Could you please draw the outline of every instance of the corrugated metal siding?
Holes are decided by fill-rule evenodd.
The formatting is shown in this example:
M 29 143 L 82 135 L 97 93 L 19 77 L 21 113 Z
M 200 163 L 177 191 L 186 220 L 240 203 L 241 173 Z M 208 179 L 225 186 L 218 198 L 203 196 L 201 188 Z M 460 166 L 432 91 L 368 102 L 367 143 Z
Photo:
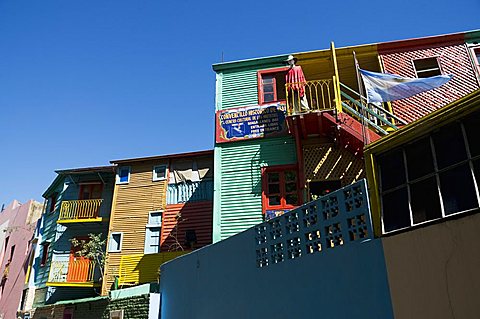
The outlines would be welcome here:
M 230 108 L 255 105 L 258 104 L 258 92 L 257 71 L 285 66 L 285 63 L 271 62 L 267 62 L 260 68 L 249 68 L 221 73 L 217 74 L 217 90 L 216 94 L 217 100 L 217 106 L 216 110 L 221 110 Z
M 185 240 L 185 232 L 188 230 L 195 230 L 197 241 L 193 248 L 199 248 L 212 243 L 213 203 L 212 201 L 204 201 L 202 202 L 190 202 L 183 204 L 167 205 L 166 210 L 163 215 L 162 222 L 162 228 L 161 251 L 169 251 L 175 241 L 174 237 L 176 237 L 180 244 L 184 246 Z M 175 229 L 177 222 L 176 217 L 180 212 L 184 221 L 179 224 L 178 229 Z
M 296 164 L 295 144 L 293 138 L 289 137 L 282 138 L 262 139 L 217 145 L 215 151 L 219 155 L 215 178 L 216 190 L 220 194 L 216 198 L 214 213 L 219 215 L 214 219 L 219 223 L 214 226 L 214 240 L 216 241 L 227 238 L 252 226 L 262 222 L 261 183 L 261 166 Z
M 154 165 L 166 164 L 155 162 L 141 162 L 131 166 L 130 180 L 128 184 L 116 185 L 117 188 L 110 223 L 109 232 L 123 232 L 123 238 L 121 252 L 117 253 L 107 253 L 107 269 L 105 276 L 104 294 L 109 290 L 114 280 L 114 276 L 118 274 L 121 256 L 135 254 L 143 254 L 144 250 L 145 234 L 145 228 L 148 221 L 148 212 L 165 209 L 165 198 L 167 181 L 152 181 L 152 170 Z
M 153 254 L 135 254 L 122 256 L 121 259 L 119 271 L 119 285 L 123 285 L 125 284 L 130 285 L 154 282 L 158 280 L 160 272 L 159 266 L 166 262 L 189 252 L 190 251 L 179 251 L 175 252 L 168 252 Z
M 222 87 L 222 102 L 221 109 L 225 109 L 229 108 L 252 105 L 259 103 L 258 102 L 257 70 L 249 70 L 223 74 Z
M 452 74 L 455 76 L 448 83 L 436 89 L 418 94 L 406 99 L 392 102 L 392 107 L 396 115 L 408 122 L 411 122 L 424 116 L 468 94 L 479 88 L 473 67 L 465 44 L 456 44 L 458 45 L 441 46 L 430 48 L 421 48 L 409 50 L 403 50 L 400 52 L 379 52 L 383 62 L 385 72 L 397 74 L 405 77 L 416 78 L 416 75 L 412 60 L 433 57 L 438 57 L 443 74 Z

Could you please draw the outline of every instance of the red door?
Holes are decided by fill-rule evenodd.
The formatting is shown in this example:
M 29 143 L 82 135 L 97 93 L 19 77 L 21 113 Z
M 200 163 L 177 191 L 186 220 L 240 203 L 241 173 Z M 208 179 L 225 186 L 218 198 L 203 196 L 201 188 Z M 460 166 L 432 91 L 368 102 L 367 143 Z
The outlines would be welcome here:
M 68 270 L 67 277 L 67 282 L 77 282 L 82 283 L 91 281 L 93 278 L 93 264 L 89 258 L 79 256 L 78 253 L 82 248 L 81 246 L 74 246 L 72 245 L 70 253 Z M 88 240 L 88 238 L 77 238 L 77 240 L 84 240 Z

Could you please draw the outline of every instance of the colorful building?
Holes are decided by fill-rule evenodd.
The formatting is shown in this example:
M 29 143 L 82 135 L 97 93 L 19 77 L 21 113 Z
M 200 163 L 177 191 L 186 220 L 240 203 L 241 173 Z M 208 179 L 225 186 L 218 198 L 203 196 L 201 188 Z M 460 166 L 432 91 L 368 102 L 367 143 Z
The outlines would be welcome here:
M 42 213 L 44 207 L 41 203 L 31 200 L 26 203 L 22 204 L 15 200 L 0 212 L 0 314 L 0 318 L 16 318 L 17 312 L 23 308 L 27 300 L 28 294 L 28 276 L 30 271 L 29 262 L 32 251 L 32 239 L 36 224 Z
M 279 215 L 308 201 L 357 181 L 366 176 L 362 150 L 366 145 L 480 88 L 478 61 L 478 31 L 442 36 L 340 48 L 336 49 L 333 42 L 328 50 L 294 53 L 307 81 L 300 84 L 309 109 L 300 110 L 299 83 L 286 83 L 286 55 L 215 64 L 213 68 L 216 73 L 216 117 L 214 215 L 213 238 L 215 242 L 226 238 L 274 216 Z M 440 88 L 392 103 L 368 104 L 360 97 L 361 83 L 358 78 L 355 60 L 362 69 L 378 72 L 389 72 L 408 77 L 424 77 L 442 74 L 453 74 L 453 79 Z
M 109 230 L 106 270 L 102 292 L 106 295 L 111 289 L 122 288 L 145 283 L 159 282 L 159 265 L 189 251 L 208 245 L 212 242 L 213 152 L 209 150 L 197 152 L 110 161 L 118 167 Z
M 480 312 L 478 298 L 480 255 L 478 232 L 480 225 L 480 198 L 478 185 L 480 180 L 480 89 L 435 111 L 368 145 L 365 150 L 367 178 L 324 195 L 315 200 L 196 252 L 178 258 L 162 266 L 165 276 L 160 283 L 161 318 L 314 318 L 318 317 L 339 318 L 476 318 Z
M 107 237 L 115 175 L 115 170 L 113 166 L 81 168 L 55 171 L 58 175 L 43 195 L 47 202 L 46 210 L 43 215 L 37 248 L 39 252 L 34 262 L 36 291 L 35 293 L 34 308 L 62 300 L 94 296 L 100 293 L 103 266 L 90 259 L 79 255 L 80 246 L 75 246 L 71 239 L 83 240 L 87 242 L 91 239 L 89 234 L 102 235 L 103 239 Z

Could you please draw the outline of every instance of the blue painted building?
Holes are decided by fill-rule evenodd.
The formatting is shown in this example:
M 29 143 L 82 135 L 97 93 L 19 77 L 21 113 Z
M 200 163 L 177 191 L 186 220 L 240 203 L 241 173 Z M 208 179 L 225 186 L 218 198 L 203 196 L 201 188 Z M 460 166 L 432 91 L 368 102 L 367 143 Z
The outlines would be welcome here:
M 89 234 L 102 234 L 102 239 L 106 238 L 108 231 L 108 223 L 112 202 L 115 179 L 115 166 L 96 167 L 63 170 L 55 171 L 58 175 L 42 196 L 46 199 L 46 209 L 43 215 L 39 231 L 37 247 L 38 253 L 33 263 L 36 289 L 34 303 L 34 307 L 52 303 L 63 300 L 94 296 L 100 291 L 102 266 L 94 261 L 78 255 L 79 247 L 72 244 L 71 239 L 90 241 Z

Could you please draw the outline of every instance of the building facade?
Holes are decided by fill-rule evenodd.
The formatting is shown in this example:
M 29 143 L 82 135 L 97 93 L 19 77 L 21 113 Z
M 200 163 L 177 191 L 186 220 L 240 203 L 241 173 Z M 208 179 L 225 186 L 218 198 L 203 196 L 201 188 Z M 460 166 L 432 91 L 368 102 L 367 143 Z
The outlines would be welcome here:
M 306 80 L 299 83 L 287 83 L 286 55 L 215 64 L 213 68 L 216 73 L 216 120 L 215 167 L 218 173 L 215 178 L 213 238 L 215 242 L 226 238 L 271 217 L 279 215 L 308 201 L 355 182 L 365 177 L 364 146 L 480 88 L 478 68 L 478 32 L 462 33 L 425 38 L 340 48 L 331 44 L 330 49 L 294 54 Z M 392 73 L 407 77 L 418 78 L 451 73 L 454 78 L 442 87 L 391 103 L 367 104 L 361 94 L 362 84 L 357 73 L 357 66 L 368 71 Z
M 1 276 L 0 287 L 0 318 L 15 318 L 18 311 L 22 309 L 26 301 L 28 292 L 28 279 L 30 268 L 28 267 L 32 252 L 32 243 L 33 235 L 37 221 L 41 216 L 43 209 L 43 204 L 32 200 L 22 204 L 15 200 L 0 213 L 0 272 Z
M 34 261 L 36 290 L 35 294 L 34 307 L 37 307 L 63 300 L 95 296 L 100 293 L 103 268 L 101 262 L 79 255 L 82 245 L 75 245 L 73 240 L 86 243 L 93 240 L 90 234 L 98 235 L 105 240 L 108 232 L 108 223 L 110 215 L 115 173 L 114 166 L 95 167 L 63 170 L 56 171 L 57 177 L 43 195 L 47 201 L 46 210 L 43 215 L 37 248 L 39 252 Z M 99 247 L 100 251 L 105 251 L 105 247 Z
M 202 151 L 198 152 L 111 161 L 117 166 L 114 201 L 110 223 L 107 256 L 107 266 L 102 293 L 106 294 L 113 289 L 159 281 L 159 266 L 163 263 L 185 253 L 211 243 L 213 180 L 213 151 Z

